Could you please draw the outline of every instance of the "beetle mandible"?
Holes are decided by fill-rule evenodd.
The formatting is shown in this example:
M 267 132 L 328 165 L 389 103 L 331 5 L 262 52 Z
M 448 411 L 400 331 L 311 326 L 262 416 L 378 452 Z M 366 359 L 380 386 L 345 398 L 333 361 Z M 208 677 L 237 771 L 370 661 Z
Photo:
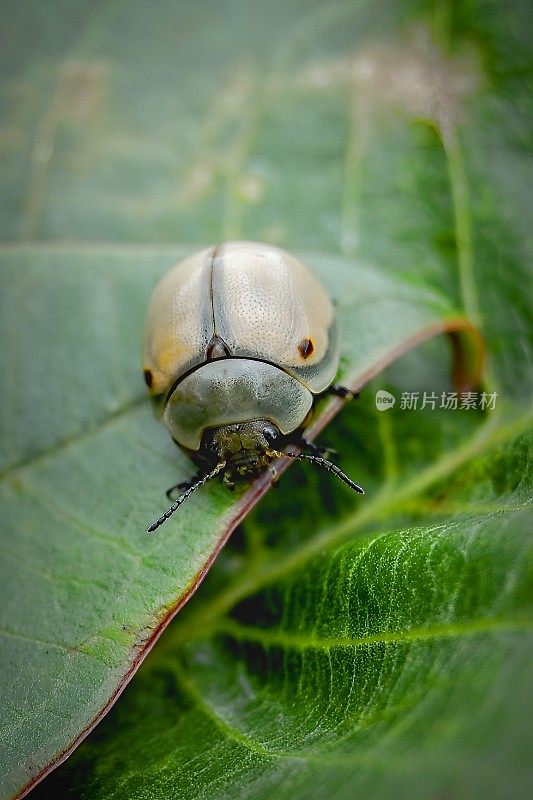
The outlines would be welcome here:
M 199 472 L 189 481 L 175 485 L 166 492 L 169 499 L 177 488 L 182 492 L 165 513 L 148 528 L 149 533 L 161 526 L 194 491 L 221 472 L 230 489 L 237 479 L 254 477 L 275 459 L 286 456 L 308 461 L 333 473 L 361 495 L 363 490 L 325 457 L 327 450 L 310 443 L 304 435 L 316 397 L 327 392 L 346 398 L 353 396 L 349 390 L 333 383 L 339 364 L 338 338 L 333 305 L 324 287 L 310 270 L 286 251 L 268 244 L 246 241 L 231 241 L 203 250 L 183 260 L 168 272 L 155 287 L 150 301 L 144 334 L 143 365 L 144 379 L 153 396 L 162 396 L 163 422 L 175 442 L 198 464 Z M 282 452 L 288 445 L 295 445 L 301 453 Z

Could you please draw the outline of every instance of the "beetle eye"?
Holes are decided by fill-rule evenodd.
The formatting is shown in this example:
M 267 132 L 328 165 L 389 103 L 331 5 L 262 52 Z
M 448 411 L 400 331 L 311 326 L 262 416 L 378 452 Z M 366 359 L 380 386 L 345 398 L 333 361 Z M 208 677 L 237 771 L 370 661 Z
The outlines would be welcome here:
M 263 435 L 266 440 L 270 443 L 274 442 L 279 436 L 279 432 L 272 426 L 268 426 L 263 429 Z

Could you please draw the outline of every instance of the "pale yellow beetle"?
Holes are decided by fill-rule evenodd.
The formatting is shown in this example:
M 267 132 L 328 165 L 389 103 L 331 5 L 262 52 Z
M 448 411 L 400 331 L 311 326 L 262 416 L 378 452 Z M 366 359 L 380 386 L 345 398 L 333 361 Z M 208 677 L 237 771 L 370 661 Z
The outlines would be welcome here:
M 234 479 L 256 475 L 276 458 L 287 456 L 312 462 L 334 473 L 359 494 L 364 491 L 323 455 L 325 451 L 308 442 L 302 435 L 316 396 L 329 392 L 344 397 L 352 396 L 348 389 L 333 385 L 339 361 L 336 323 L 332 302 L 319 280 L 299 261 L 280 248 L 256 242 L 234 241 L 206 249 L 180 262 L 164 276 L 155 289 L 150 302 L 145 329 L 143 356 L 143 375 L 152 394 L 163 397 L 163 422 L 176 443 L 187 451 L 201 468 L 191 481 L 169 488 L 167 495 L 177 488 L 184 491 L 166 512 L 147 529 L 152 532 L 165 522 L 191 493 L 223 470 L 226 484 L 232 488 Z M 280 451 L 291 443 L 304 451 L 297 454 Z

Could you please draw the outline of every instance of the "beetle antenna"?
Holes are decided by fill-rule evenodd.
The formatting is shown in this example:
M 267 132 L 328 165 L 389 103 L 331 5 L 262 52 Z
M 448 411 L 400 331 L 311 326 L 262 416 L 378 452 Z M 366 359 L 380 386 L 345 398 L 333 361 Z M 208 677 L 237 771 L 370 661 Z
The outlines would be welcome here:
M 337 466 L 332 462 L 322 457 L 306 453 L 295 454 L 288 452 L 284 452 L 271 450 L 268 452 L 277 457 L 287 457 L 298 460 L 308 461 L 315 464 L 321 468 L 337 476 L 343 482 L 356 492 L 360 494 L 365 494 L 364 489 L 353 481 Z
M 227 465 L 225 461 L 217 464 L 214 469 L 197 480 L 184 492 L 183 492 L 165 512 L 165 513 L 147 528 L 147 532 L 151 533 L 156 531 L 162 524 L 168 520 L 186 499 L 200 487 L 213 478 Z

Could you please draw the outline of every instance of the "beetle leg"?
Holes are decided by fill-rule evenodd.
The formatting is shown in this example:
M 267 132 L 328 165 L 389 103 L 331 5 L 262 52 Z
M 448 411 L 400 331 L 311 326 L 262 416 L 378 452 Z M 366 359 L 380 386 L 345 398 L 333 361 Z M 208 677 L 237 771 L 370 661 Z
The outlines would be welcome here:
M 298 439 L 290 442 L 303 451 L 307 451 L 316 456 L 326 458 L 332 455 L 337 455 L 338 451 L 328 446 L 324 446 L 316 445 L 315 443 L 308 440 L 303 436 Z
M 187 490 L 199 480 L 204 476 L 204 472 L 200 471 L 189 480 L 180 482 L 168 488 L 165 493 L 168 499 L 171 500 L 173 499 L 172 495 L 176 490 L 185 491 Z
M 328 446 L 320 446 L 308 441 L 304 439 L 306 445 L 306 449 L 313 454 L 326 459 L 330 457 L 339 454 L 337 450 Z
M 359 398 L 359 392 L 355 393 L 346 387 L 339 385 L 333 384 L 325 391 L 328 393 L 341 398 L 349 400 Z
M 272 476 L 272 479 L 271 486 L 277 489 L 280 486 L 279 481 L 279 476 L 274 466 L 269 464 L 268 469 L 269 471 Z
M 235 482 L 230 479 L 227 474 L 225 474 L 223 480 L 224 485 L 231 491 L 235 491 Z

